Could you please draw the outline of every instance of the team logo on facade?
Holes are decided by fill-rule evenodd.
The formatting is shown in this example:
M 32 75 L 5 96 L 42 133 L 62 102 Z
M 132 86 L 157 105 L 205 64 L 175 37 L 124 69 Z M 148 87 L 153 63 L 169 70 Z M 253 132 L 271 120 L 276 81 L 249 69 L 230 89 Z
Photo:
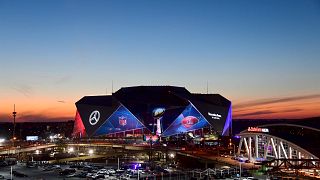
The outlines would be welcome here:
M 183 118 L 181 122 L 182 124 L 185 128 L 189 128 L 198 123 L 199 121 L 199 119 L 193 116 L 188 116 L 184 118 Z
M 93 125 L 97 124 L 100 118 L 100 112 L 96 110 L 92 112 L 89 117 L 89 122 L 92 126 Z
M 119 119 L 119 125 L 124 126 L 127 124 L 127 118 L 124 116 L 120 116 Z

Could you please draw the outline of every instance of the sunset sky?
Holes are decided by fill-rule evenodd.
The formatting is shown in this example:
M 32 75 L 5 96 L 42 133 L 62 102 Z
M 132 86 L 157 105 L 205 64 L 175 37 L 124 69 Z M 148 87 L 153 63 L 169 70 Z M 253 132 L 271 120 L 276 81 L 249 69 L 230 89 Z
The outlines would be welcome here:
M 76 109 L 74 103 L 85 95 L 111 94 L 113 81 L 115 91 L 122 87 L 141 85 L 165 85 L 182 86 L 195 93 L 206 93 L 207 81 L 209 86 L 209 93 L 219 93 L 233 102 L 233 118 L 299 118 L 320 116 L 320 1 L 304 0 L 215 0 L 94 0 L 64 0 L 45 1 L 41 0 L 2 0 L 0 4 L 0 121 L 12 121 L 13 104 L 16 104 L 18 121 L 62 121 L 74 119 Z

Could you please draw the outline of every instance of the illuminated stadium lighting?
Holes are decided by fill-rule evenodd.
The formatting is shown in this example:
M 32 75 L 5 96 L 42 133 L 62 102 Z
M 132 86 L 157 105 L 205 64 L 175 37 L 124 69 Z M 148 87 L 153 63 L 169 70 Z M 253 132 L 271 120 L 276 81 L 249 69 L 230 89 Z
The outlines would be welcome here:
M 201 94 L 191 93 L 183 87 L 165 86 L 139 86 L 135 87 L 130 87 L 122 88 L 111 95 L 103 96 L 85 96 L 76 102 L 77 112 L 73 134 L 79 137 L 84 135 L 90 137 L 109 135 L 119 133 L 125 136 L 129 134 L 125 132 L 134 131 L 141 128 L 145 134 L 157 135 L 161 137 L 166 137 L 178 134 L 192 132 L 199 129 L 209 128 L 214 132 L 220 135 L 229 135 L 231 131 L 232 116 L 231 111 L 231 102 L 219 94 Z M 93 104 L 96 108 L 91 108 Z

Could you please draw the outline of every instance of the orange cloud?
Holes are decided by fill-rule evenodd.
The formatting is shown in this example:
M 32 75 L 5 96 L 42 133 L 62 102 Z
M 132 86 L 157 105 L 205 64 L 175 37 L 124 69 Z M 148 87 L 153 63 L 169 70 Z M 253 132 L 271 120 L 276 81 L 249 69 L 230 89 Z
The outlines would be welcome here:
M 297 96 L 291 97 L 275 98 L 265 99 L 253 101 L 237 104 L 233 106 L 233 111 L 234 109 L 233 115 L 235 119 L 265 119 L 294 118 L 292 119 L 311 117 L 320 116 L 320 94 L 315 94 L 311 95 Z
M 20 101 L 16 101 L 16 109 L 17 115 L 16 120 L 17 122 L 34 121 L 58 121 L 73 120 L 75 113 L 76 109 L 73 101 L 69 100 L 59 100 L 47 98 L 34 98 L 30 99 L 26 98 L 27 99 L 20 99 Z M 0 105 L 1 112 L 0 113 L 0 121 L 12 121 L 13 117 L 12 118 L 13 107 L 14 101 L 6 101 Z

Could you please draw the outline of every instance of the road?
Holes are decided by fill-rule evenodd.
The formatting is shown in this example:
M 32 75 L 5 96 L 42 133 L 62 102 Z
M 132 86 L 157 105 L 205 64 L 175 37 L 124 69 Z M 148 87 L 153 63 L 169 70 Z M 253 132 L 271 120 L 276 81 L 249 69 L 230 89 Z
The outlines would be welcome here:
M 196 157 L 210 160 L 215 161 L 223 165 L 223 164 L 231 166 L 240 166 L 240 162 L 236 160 L 231 159 L 231 157 L 230 156 L 226 157 L 216 156 L 218 155 L 213 155 L 209 152 L 203 151 L 180 151 L 180 153 L 189 154 L 190 156 L 194 156 Z M 249 169 L 255 169 L 260 168 L 260 166 L 253 163 L 243 163 L 242 161 L 241 166 L 242 168 Z

